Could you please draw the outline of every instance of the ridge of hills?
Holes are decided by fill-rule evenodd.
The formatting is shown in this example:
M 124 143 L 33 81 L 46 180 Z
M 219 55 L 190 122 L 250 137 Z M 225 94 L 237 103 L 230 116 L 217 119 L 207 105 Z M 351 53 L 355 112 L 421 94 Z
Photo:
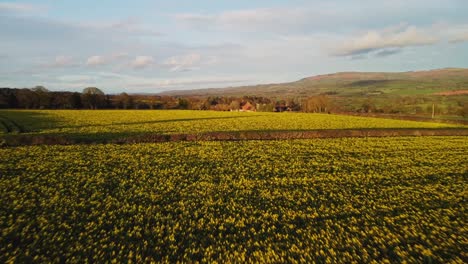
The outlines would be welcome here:
M 446 68 L 424 71 L 394 72 L 341 72 L 308 77 L 292 82 L 272 84 L 264 84 L 234 87 L 167 91 L 159 94 L 161 95 L 182 96 L 254 96 L 277 97 L 305 97 L 322 94 L 326 94 L 346 97 L 350 97 L 366 95 L 398 95 L 402 96 L 421 95 L 440 95 L 441 92 L 454 91 L 461 91 L 468 90 L 468 69 L 462 68 Z

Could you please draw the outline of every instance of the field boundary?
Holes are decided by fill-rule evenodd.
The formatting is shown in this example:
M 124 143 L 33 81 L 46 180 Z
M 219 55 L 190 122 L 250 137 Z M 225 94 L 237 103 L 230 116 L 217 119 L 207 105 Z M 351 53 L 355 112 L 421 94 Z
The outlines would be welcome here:
M 65 135 L 39 134 L 20 134 L 3 137 L 3 146 L 50 145 L 96 144 L 123 144 L 146 143 L 168 142 L 189 141 L 231 141 L 254 140 L 280 140 L 303 139 L 326 138 L 374 137 L 390 137 L 413 136 L 468 136 L 468 129 L 460 128 L 446 128 L 438 129 L 422 128 L 414 129 L 402 128 L 398 129 L 342 129 L 291 131 L 244 131 L 214 132 L 191 134 L 152 134 L 130 135 L 112 139 L 98 138 L 87 138 L 82 136 L 78 138 Z

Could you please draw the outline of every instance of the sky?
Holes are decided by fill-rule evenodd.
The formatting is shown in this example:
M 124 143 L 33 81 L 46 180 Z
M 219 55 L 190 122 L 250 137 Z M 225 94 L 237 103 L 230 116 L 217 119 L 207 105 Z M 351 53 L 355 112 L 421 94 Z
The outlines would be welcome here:
M 42 85 L 53 91 L 81 91 L 86 87 L 97 87 L 107 93 L 155 93 L 171 90 L 227 87 L 256 84 L 288 82 L 315 75 L 346 71 L 412 71 L 451 67 L 468 68 L 468 0 L 283 0 L 198 0 L 148 1 L 93 0 L 70 1 L 47 0 L 39 1 L 0 1 L 0 87 L 31 87 Z

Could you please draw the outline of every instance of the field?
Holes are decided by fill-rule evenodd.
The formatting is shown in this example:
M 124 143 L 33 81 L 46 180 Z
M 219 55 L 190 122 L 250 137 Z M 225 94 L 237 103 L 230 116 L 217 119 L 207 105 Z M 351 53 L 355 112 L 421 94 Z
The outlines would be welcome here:
M 2 110 L 0 114 L 0 125 L 3 125 L 3 136 L 14 136 L 18 134 L 31 136 L 45 136 L 60 137 L 90 140 L 94 142 L 106 142 L 113 139 L 146 135 L 169 135 L 189 133 L 198 135 L 206 133 L 221 132 L 243 132 L 294 131 L 360 129 L 428 129 L 451 128 L 467 128 L 468 126 L 451 124 L 409 121 L 388 119 L 324 114 L 282 113 L 225 112 L 203 111 L 186 111 L 176 110 L 168 111 L 102 110 L 98 111 L 88 110 L 38 110 L 34 111 Z
M 339 136 L 341 132 L 414 130 L 419 133 L 426 130 L 467 132 L 466 126 L 448 124 L 322 114 L 171 111 L 24 111 L 2 110 L 0 114 L 3 140 L 37 138 L 45 135 L 53 139 L 63 137 L 90 139 L 87 144 L 55 145 L 70 142 L 23 142 L 23 146 L 3 145 L 0 149 L 0 262 L 129 262 L 292 262 L 372 262 L 463 263 L 467 258 L 468 236 L 466 207 L 468 174 L 468 136 L 408 137 L 378 137 L 345 138 L 221 141 L 199 140 L 156 143 L 119 144 L 102 144 L 107 138 L 154 134 L 163 135 L 222 133 L 257 133 L 261 135 L 281 131 L 304 133 L 315 131 L 333 132 Z
M 194 261 L 275 262 L 392 262 L 461 263 L 467 259 L 466 186 L 468 178 L 468 137 L 397 137 L 393 138 L 358 138 L 272 141 L 214 142 L 173 142 L 154 144 L 50 146 L 32 146 L 0 149 L 0 229 L 0 262 L 58 262 L 66 260 L 72 262 L 135 261 L 190 262 Z

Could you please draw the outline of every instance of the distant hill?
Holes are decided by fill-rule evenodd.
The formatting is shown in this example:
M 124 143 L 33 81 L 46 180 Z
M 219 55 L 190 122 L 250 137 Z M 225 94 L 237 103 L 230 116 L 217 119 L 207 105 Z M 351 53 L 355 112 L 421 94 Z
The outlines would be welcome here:
M 321 94 L 327 94 L 342 97 L 352 97 L 366 95 L 386 96 L 399 95 L 444 95 L 444 92 L 453 91 L 461 91 L 468 90 L 468 69 L 458 68 L 447 68 L 427 71 L 417 71 L 393 73 L 383 72 L 344 72 L 308 77 L 294 82 L 274 84 L 269 84 L 224 88 L 169 91 L 161 94 L 176 96 L 254 96 L 279 97 L 304 97 Z

